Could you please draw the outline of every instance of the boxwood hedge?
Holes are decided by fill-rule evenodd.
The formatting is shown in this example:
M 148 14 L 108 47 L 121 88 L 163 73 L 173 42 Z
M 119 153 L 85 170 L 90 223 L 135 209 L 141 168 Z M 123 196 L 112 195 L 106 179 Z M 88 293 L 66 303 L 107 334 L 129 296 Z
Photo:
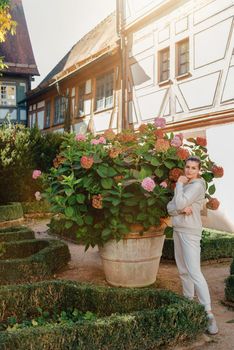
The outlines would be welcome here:
M 12 227 L 4 228 L 0 229 L 0 242 L 18 241 L 21 240 L 33 239 L 35 237 L 33 231 L 25 226 L 15 226 L 17 227 Z
M 233 307 L 234 305 L 234 258 L 233 260 L 230 267 L 230 275 L 225 281 L 226 286 L 225 289 L 225 297 L 227 301 L 233 303 Z
M 3 205 L 2 203 L 0 206 L 0 222 L 2 221 L 6 221 L 15 220 L 23 217 L 23 210 L 20 202 L 12 202 Z
M 23 282 L 41 279 L 51 275 L 66 265 L 70 258 L 70 253 L 67 245 L 61 241 L 53 240 L 25 240 L 25 241 L 1 243 L 0 274 L 0 284 L 5 284 Z
M 234 257 L 234 234 L 220 232 L 215 230 L 211 230 L 205 229 L 203 231 L 201 243 L 201 261 L 209 260 Z M 173 238 L 166 238 L 164 244 L 163 252 L 161 257 L 168 260 L 174 260 L 174 243 Z
M 207 322 L 204 308 L 200 305 L 168 291 L 148 288 L 136 289 L 101 287 L 67 281 L 47 281 L 29 285 L 7 286 L 0 288 L 0 318 L 2 322 L 12 315 L 16 317 L 19 322 L 26 316 L 31 317 L 38 314 L 37 307 L 49 311 L 53 309 L 64 310 L 72 306 L 83 312 L 90 311 L 97 314 L 97 319 L 78 322 L 72 325 L 68 323 L 47 325 L 16 330 L 11 332 L 5 331 L 0 333 L 0 350 L 11 350 L 39 349 L 54 350 L 79 350 L 150 350 L 167 345 L 173 346 L 179 342 L 192 339 L 204 332 Z

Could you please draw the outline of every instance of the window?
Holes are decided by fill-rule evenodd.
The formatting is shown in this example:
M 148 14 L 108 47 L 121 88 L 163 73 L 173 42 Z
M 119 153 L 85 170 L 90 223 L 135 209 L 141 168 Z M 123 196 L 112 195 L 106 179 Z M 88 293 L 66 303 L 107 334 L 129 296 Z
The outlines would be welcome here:
M 16 106 L 16 86 L 6 82 L 0 82 L 0 104 L 6 106 Z
M 78 117 L 81 117 L 85 115 L 84 104 L 85 98 L 84 100 L 85 94 L 85 84 L 82 84 L 79 88 L 79 95 L 78 112 Z
M 177 60 L 177 76 L 179 76 L 185 74 L 189 72 L 189 39 L 185 39 L 185 40 L 178 42 L 176 46 Z
M 164 81 L 169 80 L 170 74 L 170 56 L 169 58 L 170 52 L 169 47 L 159 51 L 158 63 L 159 61 L 159 82 L 163 82 Z
M 64 97 L 59 96 L 55 98 L 55 110 L 54 121 L 54 125 L 60 124 L 64 122 L 66 112 L 67 108 L 67 99 Z
M 37 114 L 37 125 L 40 130 L 44 129 L 44 111 L 39 111 Z
M 51 105 L 50 101 L 48 101 L 46 102 L 45 113 L 45 128 L 49 128 L 50 126 L 50 119 L 51 109 Z
M 100 110 L 105 108 L 109 108 L 113 106 L 113 76 L 114 76 L 113 72 L 109 72 L 109 73 L 103 75 L 97 78 L 96 83 L 96 110 Z

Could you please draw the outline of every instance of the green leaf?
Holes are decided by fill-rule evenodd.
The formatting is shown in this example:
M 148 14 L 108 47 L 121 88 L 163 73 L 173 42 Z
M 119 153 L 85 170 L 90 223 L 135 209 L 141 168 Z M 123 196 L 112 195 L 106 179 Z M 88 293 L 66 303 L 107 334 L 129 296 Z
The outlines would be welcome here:
M 81 216 L 77 216 L 76 219 L 76 223 L 80 226 L 81 226 L 85 223 L 84 222 Z
M 157 168 L 154 173 L 155 173 L 155 175 L 159 177 L 159 178 L 163 176 L 164 172 L 162 169 L 158 168 Z
M 76 200 L 79 204 L 83 204 L 85 200 L 85 195 L 83 194 L 77 194 L 76 196 Z
M 74 213 L 74 208 L 72 207 L 66 207 L 65 210 L 65 216 L 69 217 L 69 218 L 73 217 Z
M 65 189 L 65 193 L 68 197 L 72 195 L 74 192 L 74 190 L 72 189 Z
M 142 167 L 141 168 L 139 175 L 139 179 L 142 180 L 147 177 L 151 176 L 152 175 L 152 171 L 151 167 L 144 166 Z
M 173 228 L 169 226 L 167 226 L 164 231 L 164 233 L 166 236 L 166 238 L 172 238 L 173 234 Z
M 175 167 L 175 163 L 171 161 L 164 161 L 165 166 L 169 169 L 173 169 L 171 168 Z
M 68 229 L 72 227 L 73 226 L 73 222 L 71 221 L 66 221 L 65 224 L 65 228 Z
M 205 172 L 207 173 L 203 173 L 202 176 L 205 180 L 205 181 L 210 182 L 212 181 L 214 177 L 213 173 L 209 172 Z
M 108 175 L 108 168 L 106 166 L 100 165 L 99 167 L 98 165 L 97 171 L 98 175 L 103 178 L 107 177 Z
M 210 195 L 213 195 L 215 193 L 216 189 L 214 183 L 213 185 L 209 187 L 208 191 Z
M 89 215 L 85 217 L 84 220 L 87 225 L 92 225 L 93 223 L 93 217 Z
M 101 235 L 103 239 L 107 240 L 107 237 L 108 239 L 112 232 L 109 228 L 108 228 L 107 228 L 103 230 L 101 234 Z
M 157 166 L 161 164 L 160 163 L 158 159 L 154 157 L 152 157 L 151 162 L 151 163 L 153 166 Z
M 112 177 L 116 175 L 117 175 L 117 173 L 115 169 L 111 167 L 108 167 L 107 174 L 108 176 Z
M 104 189 L 111 189 L 113 185 L 113 180 L 109 178 L 105 178 L 101 179 L 101 184 Z

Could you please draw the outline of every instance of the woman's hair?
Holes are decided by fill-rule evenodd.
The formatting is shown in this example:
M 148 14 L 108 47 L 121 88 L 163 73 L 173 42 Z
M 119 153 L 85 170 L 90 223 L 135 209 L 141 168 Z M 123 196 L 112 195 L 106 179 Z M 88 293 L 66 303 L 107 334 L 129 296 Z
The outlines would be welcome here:
M 201 161 L 199 157 L 195 156 L 190 156 L 186 159 L 185 164 L 189 161 L 193 161 L 197 163 L 198 163 L 199 170 L 201 167 Z

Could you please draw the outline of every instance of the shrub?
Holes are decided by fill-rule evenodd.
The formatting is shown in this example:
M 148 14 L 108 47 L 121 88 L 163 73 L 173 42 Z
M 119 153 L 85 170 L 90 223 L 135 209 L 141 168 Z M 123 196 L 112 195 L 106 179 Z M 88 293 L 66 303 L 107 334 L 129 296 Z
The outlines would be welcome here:
M 234 235 L 229 233 L 225 233 L 214 230 L 205 229 L 202 234 L 201 247 L 201 261 L 216 259 L 232 257 L 234 256 Z M 162 258 L 169 260 L 175 260 L 174 255 L 174 243 L 173 238 L 166 238 L 163 249 Z
M 41 168 L 44 172 L 48 172 L 53 163 L 53 160 L 58 152 L 62 141 L 63 135 L 56 133 L 42 134 L 37 128 L 31 129 L 27 128 L 22 125 L 5 124 L 0 127 L 0 203 L 4 203 L 16 201 L 27 201 L 35 199 L 34 194 L 36 191 L 41 190 L 41 183 L 32 180 L 32 171 L 36 168 Z
M 94 350 L 98 349 L 119 350 L 147 350 L 166 345 L 174 345 L 182 341 L 192 339 L 205 330 L 206 326 L 206 315 L 203 307 L 171 292 L 167 291 L 146 288 L 142 289 L 110 288 L 100 287 L 72 282 L 58 281 L 47 281 L 30 285 L 12 286 L 0 288 L 0 316 L 1 322 L 13 315 L 20 321 L 26 316 L 37 316 L 39 306 L 41 310 L 66 309 L 72 306 L 84 312 L 88 310 L 97 314 L 97 319 L 81 322 L 74 324 L 65 323 L 61 325 L 50 325 L 41 327 L 22 329 L 11 332 L 0 332 L 0 343 L 9 350 L 31 348 L 37 349 L 41 348 L 57 350 L 64 349 Z
M 225 296 L 227 301 L 234 303 L 234 274 L 233 274 L 229 276 L 225 281 L 226 286 L 225 289 Z
M 41 241 L 35 240 L 27 241 L 14 242 L 2 244 L 3 251 L 0 254 L 12 254 L 13 259 L 0 260 L 0 283 L 3 284 L 15 283 L 39 280 L 52 275 L 55 272 L 65 266 L 70 259 L 70 255 L 68 247 L 65 243 L 55 240 L 45 240 Z M 13 258 L 20 255 L 23 258 Z
M 79 243 L 77 236 L 78 225 L 77 225 L 74 223 L 70 228 L 66 228 L 66 224 L 67 220 L 64 218 L 56 217 L 52 217 L 50 222 L 47 226 L 49 227 L 49 234 L 55 235 L 66 239 L 71 240 L 75 242 Z
M 12 203 L 8 203 L 4 205 L 1 205 L 0 203 L 0 221 L 6 221 L 15 220 L 21 218 L 23 218 L 23 210 L 21 204 L 22 203 L 13 202 Z
M 182 148 L 183 140 L 182 135 L 165 134 L 162 128 L 165 123 L 164 118 L 156 118 L 155 124 L 142 125 L 136 133 L 130 130 L 125 130 L 116 136 L 111 130 L 106 131 L 104 135 L 95 138 L 90 134 L 68 135 L 61 146 L 61 151 L 54 162 L 54 166 L 48 176 L 43 176 L 47 187 L 46 196 L 51 205 L 54 212 L 62 215 L 66 220 L 65 227 L 69 230 L 75 223 L 78 227 L 77 235 L 87 246 L 102 245 L 111 239 L 120 239 L 131 230 L 131 226 L 137 224 L 141 226 L 141 231 L 147 230 L 152 226 L 159 226 L 164 218 L 168 216 L 166 207 L 168 202 L 172 197 L 175 184 L 179 176 L 183 173 L 184 161 L 191 153 L 201 157 L 203 176 L 207 184 L 207 198 L 215 192 L 215 186 L 211 183 L 215 175 L 212 171 L 213 162 L 209 158 L 206 148 L 193 139 L 186 140 Z
M 31 239 L 35 238 L 34 236 L 34 232 L 30 229 L 24 226 L 14 226 L 16 227 L 12 227 L 4 228 L 0 229 L 0 242 L 18 241 L 19 240 Z
M 41 201 L 22 202 L 21 204 L 23 209 L 24 214 L 41 213 L 47 213 L 51 211 L 51 209 L 49 203 L 43 200 L 39 200 Z

